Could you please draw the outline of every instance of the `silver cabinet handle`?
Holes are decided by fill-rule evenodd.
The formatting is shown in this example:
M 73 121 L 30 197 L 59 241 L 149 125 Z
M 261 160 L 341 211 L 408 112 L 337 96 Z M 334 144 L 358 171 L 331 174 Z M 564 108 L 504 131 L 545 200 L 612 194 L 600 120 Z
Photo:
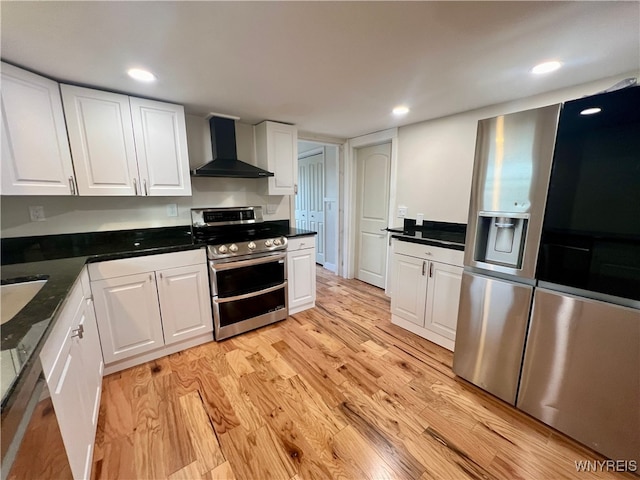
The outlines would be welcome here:
M 163 275 L 160 271 L 159 276 L 159 278 L 162 279 L 163 277 Z
M 423 261 L 422 268 L 422 276 L 425 276 L 426 270 L 426 261 Z
M 432 252 L 427 252 L 429 251 L 425 252 L 425 255 L 428 256 L 432 256 Z
M 76 190 L 73 176 L 69 176 L 69 182 L 71 193 L 72 195 L 76 195 Z
M 144 195 L 147 196 L 148 196 L 147 181 L 146 179 L 143 179 Z
M 429 277 L 432 278 L 433 276 L 433 263 L 430 263 L 429 270 Z
M 71 335 L 71 338 L 75 338 L 76 337 L 80 339 L 84 338 L 83 337 L 84 329 L 83 325 L 79 325 L 77 329 L 72 330 L 73 335 Z
M 136 196 L 138 195 L 137 180 L 134 178 L 133 180 L 134 192 Z

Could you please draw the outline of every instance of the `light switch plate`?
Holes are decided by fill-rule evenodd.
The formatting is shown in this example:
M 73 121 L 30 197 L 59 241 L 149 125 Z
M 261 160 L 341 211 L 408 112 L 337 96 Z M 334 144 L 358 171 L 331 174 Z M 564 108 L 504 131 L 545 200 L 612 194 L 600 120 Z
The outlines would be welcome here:
M 402 218 L 406 217 L 408 210 L 409 209 L 405 206 L 400 206 L 398 207 L 397 216 L 398 218 Z
M 418 213 L 416 216 L 416 226 L 420 226 L 423 225 L 424 218 L 424 214 L 422 213 Z
M 44 208 L 43 206 L 29 206 L 29 208 L 30 220 L 34 222 L 39 221 L 45 221 L 46 219 L 45 215 Z

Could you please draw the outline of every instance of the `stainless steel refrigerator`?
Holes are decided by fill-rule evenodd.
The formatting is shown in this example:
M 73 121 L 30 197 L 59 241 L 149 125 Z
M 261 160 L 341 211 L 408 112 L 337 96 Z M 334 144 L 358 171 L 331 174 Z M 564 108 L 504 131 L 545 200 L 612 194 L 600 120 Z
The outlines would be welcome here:
M 479 121 L 465 252 L 465 263 L 460 300 L 453 368 L 454 373 L 614 460 L 640 462 L 640 108 L 640 86 L 537 109 Z
M 536 265 L 560 108 L 558 104 L 550 106 L 481 120 L 478 124 L 474 169 L 465 249 L 464 268 L 459 309 L 453 369 L 455 373 L 511 404 L 515 404 L 524 346 L 535 282 Z

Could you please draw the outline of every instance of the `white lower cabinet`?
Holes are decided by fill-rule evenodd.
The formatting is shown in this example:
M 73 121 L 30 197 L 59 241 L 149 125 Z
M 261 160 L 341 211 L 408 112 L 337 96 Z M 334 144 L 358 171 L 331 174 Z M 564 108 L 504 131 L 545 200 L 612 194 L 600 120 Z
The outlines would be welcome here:
M 89 269 L 91 284 L 95 299 L 97 321 L 106 365 L 105 372 L 111 373 L 212 340 L 213 327 L 206 259 L 204 249 L 123 259 L 90 264 Z
M 157 292 L 155 272 L 137 274 L 113 278 L 92 282 L 91 286 L 95 296 L 95 301 L 104 358 L 107 365 L 120 360 L 158 348 L 164 345 L 163 331 Z
M 90 479 L 93 452 L 100 400 L 103 369 L 102 356 L 86 268 L 69 295 L 40 354 L 44 374 L 49 390 L 72 473 L 75 479 Z
M 167 345 L 179 342 L 184 339 L 212 331 L 211 314 L 211 303 L 208 285 L 208 274 L 206 264 L 166 269 L 158 272 L 158 292 L 164 332 L 164 340 Z
M 287 253 L 288 300 L 289 314 L 294 314 L 315 306 L 316 292 L 315 251 L 315 236 L 292 238 L 288 240 Z
M 401 241 L 394 239 L 393 253 L 391 306 L 392 322 L 452 351 L 454 347 L 462 272 L 463 252 Z

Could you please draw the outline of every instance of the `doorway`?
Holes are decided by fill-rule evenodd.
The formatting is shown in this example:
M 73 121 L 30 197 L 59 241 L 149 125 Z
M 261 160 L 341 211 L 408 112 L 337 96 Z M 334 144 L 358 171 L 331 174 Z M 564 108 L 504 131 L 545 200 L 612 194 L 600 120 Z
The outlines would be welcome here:
M 298 192 L 295 198 L 295 220 L 296 228 L 317 231 L 316 244 L 316 263 L 333 272 L 338 274 L 338 249 L 339 241 L 338 237 L 339 219 L 338 203 L 339 191 L 339 173 L 338 146 L 300 140 L 298 144 Z
M 385 288 L 387 274 L 387 233 L 389 209 L 391 156 L 391 142 L 356 149 L 355 162 L 357 182 L 356 193 L 356 261 L 355 278 L 381 288 Z

